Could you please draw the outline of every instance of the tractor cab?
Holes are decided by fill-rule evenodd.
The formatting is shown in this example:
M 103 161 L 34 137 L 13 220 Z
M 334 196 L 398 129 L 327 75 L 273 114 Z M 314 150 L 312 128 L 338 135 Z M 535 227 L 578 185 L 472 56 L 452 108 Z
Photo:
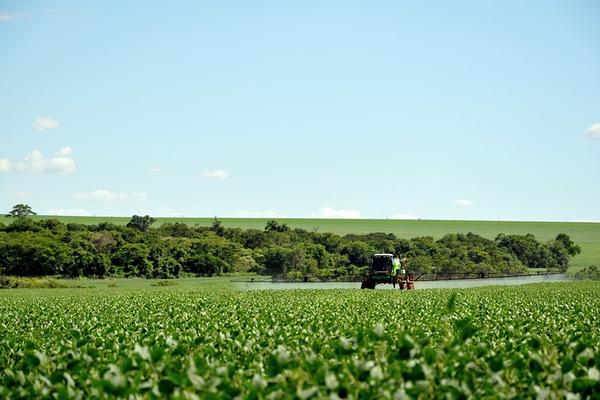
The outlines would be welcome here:
M 392 272 L 393 262 L 393 254 L 374 254 L 373 259 L 370 270 L 371 275 L 378 275 L 376 276 L 383 275 L 390 276 Z

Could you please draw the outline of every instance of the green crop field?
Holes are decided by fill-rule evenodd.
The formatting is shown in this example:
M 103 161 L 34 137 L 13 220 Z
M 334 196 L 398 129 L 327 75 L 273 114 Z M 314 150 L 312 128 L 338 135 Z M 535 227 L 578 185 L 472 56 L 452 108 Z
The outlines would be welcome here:
M 390 291 L 334 290 L 257 291 L 239 292 L 222 287 L 133 287 L 70 289 L 24 289 L 0 291 L 0 398 L 155 398 L 171 396 L 179 399 L 262 398 L 268 399 L 291 398 L 394 398 L 597 398 L 600 388 L 600 283 L 574 282 L 568 283 L 452 290 Z
M 354 220 L 332 219 L 278 219 L 279 222 L 285 223 L 294 228 L 302 228 L 308 230 L 316 229 L 321 232 L 331 232 L 341 234 L 355 233 L 360 234 L 375 232 L 388 232 L 393 233 L 402 238 L 410 238 L 418 236 L 431 236 L 439 238 L 448 233 L 464 233 L 473 232 L 488 238 L 494 238 L 498 233 L 517 234 L 533 233 L 539 240 L 548 240 L 555 237 L 559 233 L 567 233 L 582 249 L 582 253 L 572 260 L 570 273 L 583 267 L 595 264 L 600 266 L 600 223 L 550 222 L 475 221 L 419 220 L 374 220 L 360 219 Z M 116 224 L 126 224 L 130 218 L 126 217 L 55 217 L 66 223 L 73 222 L 87 224 L 96 224 L 100 222 L 110 222 Z M 234 227 L 263 229 L 268 219 L 230 218 L 222 218 L 223 225 L 227 227 Z M 157 225 L 164 223 L 182 222 L 191 225 L 209 226 L 213 219 L 209 218 L 157 218 Z M 10 219 L 5 217 L 1 221 L 6 224 L 10 223 Z M 51 218 L 47 216 L 36 216 L 37 219 Z

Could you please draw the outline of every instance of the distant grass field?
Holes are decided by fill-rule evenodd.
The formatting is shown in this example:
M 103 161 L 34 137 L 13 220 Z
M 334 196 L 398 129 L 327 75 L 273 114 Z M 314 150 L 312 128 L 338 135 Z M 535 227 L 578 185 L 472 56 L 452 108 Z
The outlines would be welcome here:
M 384 232 L 393 233 L 402 238 L 410 238 L 418 236 L 431 236 L 439 238 L 448 233 L 464 233 L 473 232 L 488 238 L 494 238 L 498 233 L 517 234 L 533 233 L 539 240 L 548 240 L 553 238 L 559 233 L 566 233 L 578 244 L 582 247 L 582 253 L 572 261 L 569 272 L 574 272 L 586 266 L 594 264 L 600 265 L 600 223 L 550 222 L 479 221 L 417 220 L 381 220 L 359 219 L 354 220 L 340 219 L 289 219 L 276 219 L 282 223 L 286 223 L 293 228 L 300 228 L 322 232 L 331 232 L 339 234 L 362 234 L 374 232 Z M 96 224 L 102 222 L 108 222 L 123 225 L 129 221 L 130 217 L 112 217 L 36 216 L 35 219 L 54 218 L 66 223 Z M 220 218 L 224 226 L 231 227 L 263 229 L 269 219 L 249 218 Z M 212 222 L 213 218 L 157 218 L 157 224 L 180 222 L 192 225 L 209 226 Z M 6 224 L 10 223 L 10 218 L 2 217 L 0 221 Z

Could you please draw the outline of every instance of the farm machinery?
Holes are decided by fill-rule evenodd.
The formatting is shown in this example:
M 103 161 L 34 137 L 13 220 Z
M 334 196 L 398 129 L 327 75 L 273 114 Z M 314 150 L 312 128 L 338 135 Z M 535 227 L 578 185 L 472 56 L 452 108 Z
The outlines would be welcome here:
M 400 290 L 410 290 L 414 289 L 414 280 L 413 275 L 407 272 L 405 266 L 401 266 L 395 273 L 394 268 L 394 256 L 391 254 L 383 253 L 381 254 L 374 254 L 368 273 L 365 277 L 361 285 L 361 289 L 374 289 L 377 284 L 398 284 Z

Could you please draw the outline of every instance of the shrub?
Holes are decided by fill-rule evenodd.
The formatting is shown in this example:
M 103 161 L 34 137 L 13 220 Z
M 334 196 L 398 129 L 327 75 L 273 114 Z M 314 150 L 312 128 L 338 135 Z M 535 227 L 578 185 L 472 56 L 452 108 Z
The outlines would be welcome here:
M 178 284 L 178 282 L 171 280 L 161 280 L 151 283 L 151 286 L 166 287 L 173 286 L 177 286 Z
M 593 265 L 585 268 L 579 271 L 574 275 L 576 279 L 583 280 L 600 280 L 600 269 L 597 265 Z
M 54 279 L 48 278 L 24 278 L 16 277 L 0 276 L 0 289 L 23 288 L 33 288 L 37 289 L 44 288 L 66 288 L 70 286 L 68 286 Z

